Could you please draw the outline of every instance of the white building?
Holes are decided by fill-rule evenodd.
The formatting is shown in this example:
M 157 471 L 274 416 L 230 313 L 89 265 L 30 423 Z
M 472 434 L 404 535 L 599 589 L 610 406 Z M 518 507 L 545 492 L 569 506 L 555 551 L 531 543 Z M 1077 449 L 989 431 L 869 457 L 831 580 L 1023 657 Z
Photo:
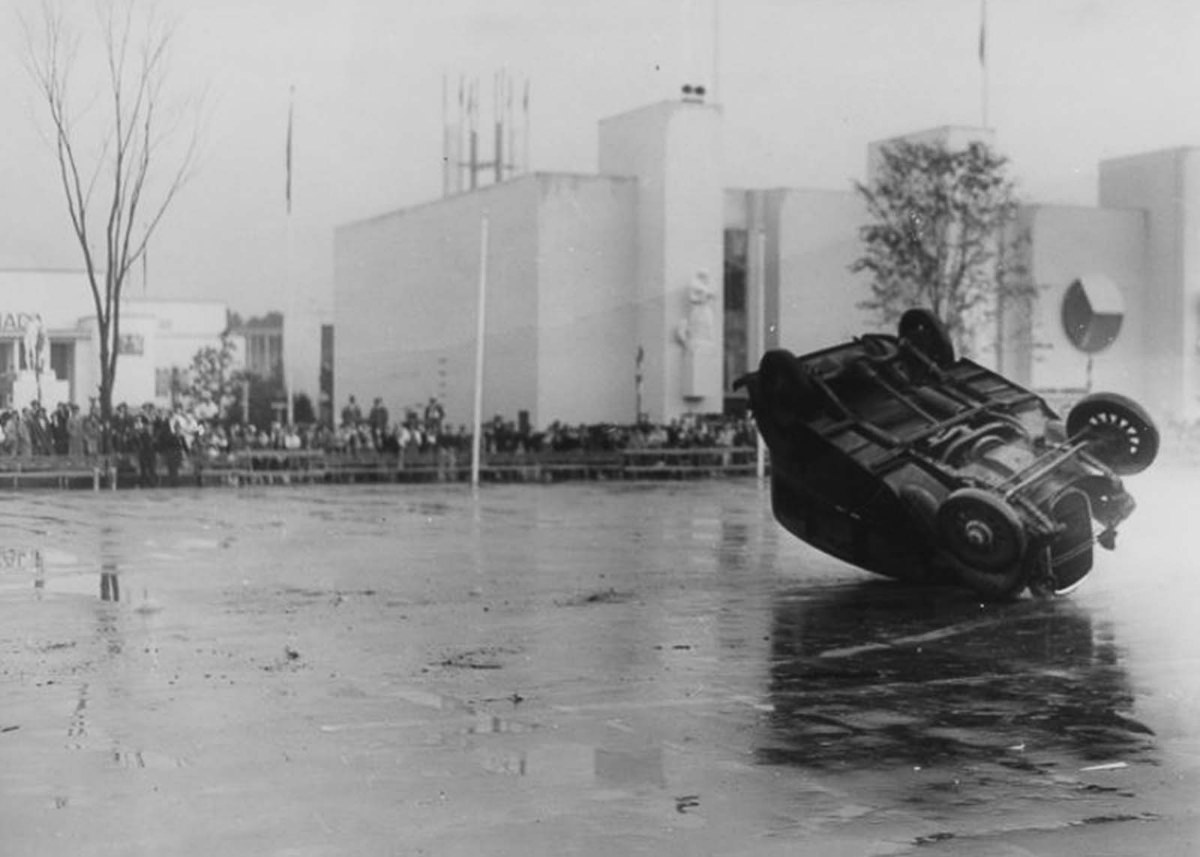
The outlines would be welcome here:
M 802 352 L 833 345 L 874 327 L 861 305 L 870 284 L 850 267 L 862 250 L 859 228 L 868 220 L 863 199 L 848 186 L 843 190 L 725 188 L 720 181 L 720 107 L 687 97 L 640 108 L 600 122 L 598 175 L 532 173 L 341 227 L 335 232 L 335 397 L 382 398 L 394 409 L 438 395 L 453 422 L 466 422 L 472 411 L 481 221 L 489 221 L 483 416 L 525 414 L 535 427 L 552 422 L 632 422 L 639 411 L 660 422 L 690 412 L 738 410 L 745 402 L 732 383 L 772 347 Z M 976 358 L 1063 405 L 1096 388 L 1132 395 L 1160 418 L 1200 419 L 1200 148 L 1181 148 L 1105 161 L 1100 166 L 1098 207 L 1024 204 L 1019 213 L 1021 266 L 1037 298 L 976 329 Z M 1112 338 L 1088 350 L 1070 328 L 1068 303 L 1081 293 L 1110 316 Z M 940 128 L 906 137 L 956 148 L 992 137 L 986 129 Z M 868 150 L 868 174 L 875 160 L 884 141 Z
M 77 403 L 86 410 L 90 399 L 97 397 L 99 382 L 99 343 L 96 333 L 96 312 L 85 272 L 78 270 L 50 270 L 0 269 L 0 407 L 23 406 L 36 397 L 39 380 L 43 405 L 51 409 L 60 401 Z M 157 301 L 127 298 L 122 304 L 120 352 L 113 401 L 138 406 L 148 402 L 163 406 L 171 403 L 173 386 L 201 348 L 218 345 L 228 323 L 225 304 L 214 301 Z M 36 379 L 27 364 L 23 342 L 31 324 L 40 323 L 48 339 L 49 366 Z

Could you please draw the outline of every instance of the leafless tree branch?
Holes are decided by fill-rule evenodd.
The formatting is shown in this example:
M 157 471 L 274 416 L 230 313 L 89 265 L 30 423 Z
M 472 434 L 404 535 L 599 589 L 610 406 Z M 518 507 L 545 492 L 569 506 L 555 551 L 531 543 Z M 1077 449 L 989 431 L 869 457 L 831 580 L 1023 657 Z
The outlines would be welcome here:
M 46 112 L 51 146 L 71 226 L 82 255 L 96 313 L 100 348 L 100 402 L 104 418 L 112 415 L 112 395 L 120 349 L 120 315 L 122 292 L 128 273 L 144 255 L 150 239 L 193 172 L 199 149 L 200 112 L 197 105 L 191 126 L 166 120 L 168 63 L 173 43 L 173 27 L 160 24 L 152 9 L 131 0 L 106 0 L 99 9 L 101 75 L 104 98 L 94 104 L 76 99 L 72 84 L 90 78 L 77 68 L 82 40 L 70 27 L 58 0 L 42 0 L 38 25 L 22 20 L 26 47 L 26 67 Z

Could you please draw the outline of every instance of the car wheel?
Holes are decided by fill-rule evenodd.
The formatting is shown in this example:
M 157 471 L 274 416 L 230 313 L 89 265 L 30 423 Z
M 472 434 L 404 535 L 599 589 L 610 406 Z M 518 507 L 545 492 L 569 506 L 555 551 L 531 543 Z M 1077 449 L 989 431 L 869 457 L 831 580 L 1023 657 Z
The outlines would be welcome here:
M 981 489 L 963 488 L 952 493 L 939 507 L 937 515 L 937 530 L 945 549 L 960 563 L 959 574 L 964 583 L 988 598 L 1005 597 L 1020 589 L 1025 571 L 1023 560 L 1026 544 L 1025 531 L 1014 509 L 1003 499 Z
M 939 367 L 946 368 L 955 362 L 955 353 L 952 341 L 943 323 L 932 311 L 921 308 L 909 309 L 901 316 L 898 327 L 898 335 L 901 342 L 905 342 L 922 353 L 932 362 Z
M 1082 437 L 1091 441 L 1088 450 L 1119 475 L 1132 475 L 1145 470 L 1156 458 L 1160 442 L 1159 433 L 1151 417 L 1140 405 L 1130 399 L 1114 393 L 1096 393 L 1081 399 L 1069 412 L 1066 425 L 1068 437 L 1072 440 Z
M 816 398 L 818 391 L 813 381 L 805 372 L 794 355 L 785 350 L 778 349 L 766 352 L 760 362 L 758 376 L 761 393 L 769 417 L 782 427 L 791 428 L 815 413 L 817 405 Z

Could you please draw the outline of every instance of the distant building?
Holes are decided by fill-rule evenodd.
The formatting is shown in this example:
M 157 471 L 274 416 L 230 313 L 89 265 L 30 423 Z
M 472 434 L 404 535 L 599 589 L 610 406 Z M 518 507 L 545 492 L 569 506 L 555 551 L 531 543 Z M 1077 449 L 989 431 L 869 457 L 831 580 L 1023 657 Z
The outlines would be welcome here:
M 89 286 L 83 271 L 0 269 L 0 407 L 24 407 L 36 396 L 39 379 L 43 404 L 51 408 L 59 402 L 74 402 L 86 410 L 89 401 L 99 395 L 99 342 L 96 336 L 96 317 Z M 127 300 L 121 305 L 120 352 L 113 401 L 138 406 L 148 402 L 167 406 L 178 391 L 183 374 L 200 348 L 218 344 L 226 326 L 227 307 L 220 302 Z M 30 327 L 39 323 L 48 341 L 49 362 L 37 380 L 32 377 L 23 342 Z
M 488 224 L 484 414 L 527 415 L 531 423 L 633 421 L 639 411 L 657 422 L 687 413 L 738 410 L 745 402 L 731 385 L 768 348 L 783 347 L 800 352 L 831 345 L 874 327 L 858 304 L 867 294 L 867 280 L 848 269 L 860 252 L 859 229 L 867 216 L 854 190 L 728 189 L 720 183 L 720 109 L 696 97 L 646 106 L 599 123 L 599 175 L 534 173 L 341 227 L 335 231 L 335 324 L 338 338 L 333 375 L 338 398 L 382 396 L 394 408 L 440 396 L 453 423 L 469 421 L 472 404 L 482 221 Z M 1200 410 L 1200 149 L 1182 149 L 1103 162 L 1100 171 L 1100 207 L 1026 204 L 1020 212 L 1025 269 L 1039 296 L 1028 306 L 1011 306 L 975 331 L 975 358 L 1063 401 L 1100 388 L 1134 395 L 1159 416 L 1192 419 Z M 1062 320 L 1068 301 L 1115 317 L 1115 340 L 1089 353 L 1080 349 Z M 912 136 L 957 147 L 992 135 L 985 129 L 942 128 Z M 868 173 L 879 149 L 868 151 Z
M 253 317 L 243 321 L 236 315 L 232 318 L 229 333 L 241 337 L 244 342 L 244 370 L 265 379 L 282 378 L 284 353 L 284 318 L 280 312 L 270 312 L 261 317 Z

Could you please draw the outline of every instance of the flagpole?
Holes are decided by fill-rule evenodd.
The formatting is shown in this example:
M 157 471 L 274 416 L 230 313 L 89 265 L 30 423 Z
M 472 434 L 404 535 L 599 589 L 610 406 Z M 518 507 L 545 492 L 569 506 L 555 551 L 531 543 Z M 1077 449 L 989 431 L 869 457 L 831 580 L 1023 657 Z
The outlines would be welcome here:
M 292 219 L 289 211 L 286 222 L 285 261 L 284 283 L 285 293 L 284 320 L 281 353 L 285 399 L 285 427 L 292 425 L 294 420 L 292 393 L 291 372 L 289 357 L 291 350 L 288 345 L 288 332 L 289 323 L 295 335 L 295 321 L 292 317 L 293 304 L 291 283 L 292 233 Z
M 286 196 L 287 211 L 286 222 L 284 272 L 285 301 L 281 344 L 281 355 L 285 401 L 285 429 L 293 424 L 294 418 L 290 362 L 287 331 L 290 323 L 294 336 L 296 330 L 295 319 L 291 318 L 293 308 L 291 274 L 292 244 L 292 146 L 295 85 L 291 85 L 289 92 L 289 101 L 286 148 L 286 165 L 287 173 Z
M 981 67 L 981 92 L 982 128 L 988 128 L 988 94 L 987 44 L 986 39 L 987 17 L 987 0 L 981 0 L 981 11 L 979 41 L 979 60 Z
M 475 372 L 472 439 L 471 488 L 477 488 L 480 480 L 480 469 L 482 450 L 482 404 L 486 317 L 487 262 L 489 238 L 489 220 L 486 213 L 481 217 L 480 238 L 479 275 L 478 279 Z

